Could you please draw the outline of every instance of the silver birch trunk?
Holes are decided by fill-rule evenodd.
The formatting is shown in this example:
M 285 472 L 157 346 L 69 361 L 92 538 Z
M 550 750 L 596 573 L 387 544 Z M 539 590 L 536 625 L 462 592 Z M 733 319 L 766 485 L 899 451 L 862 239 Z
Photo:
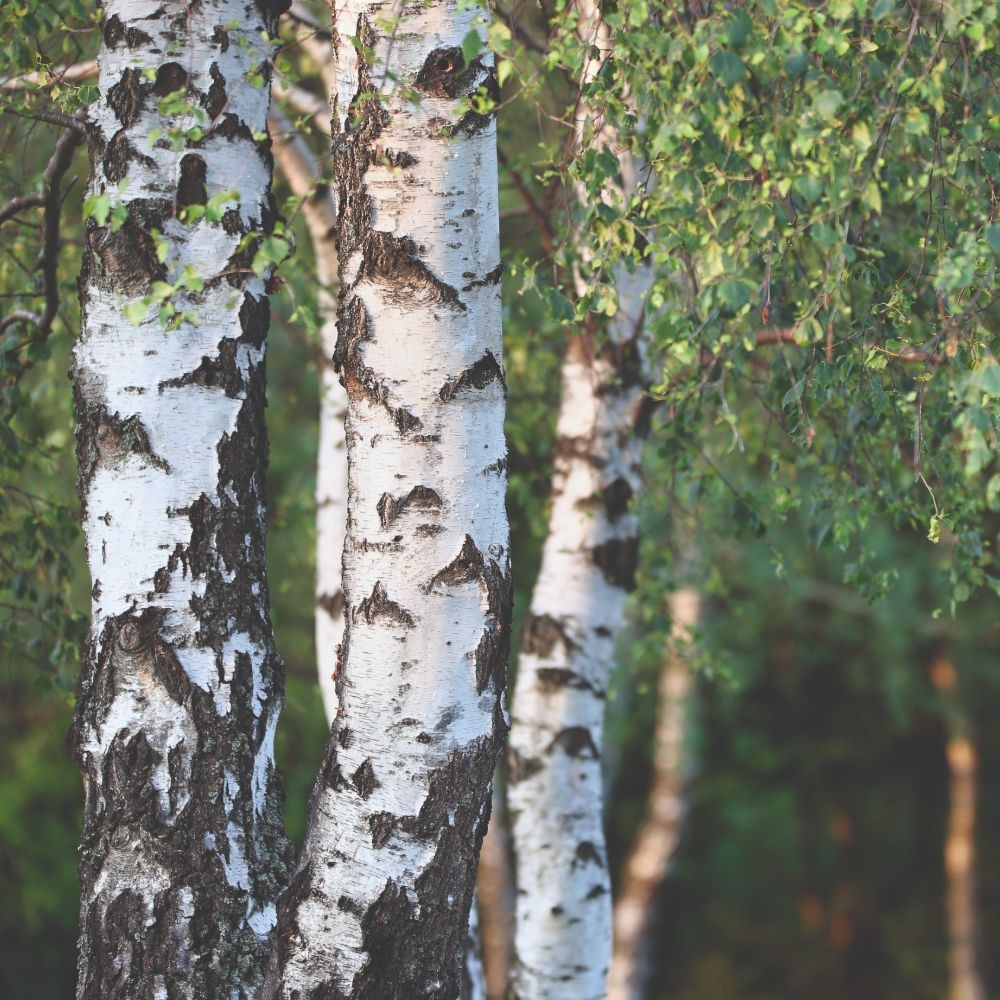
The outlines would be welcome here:
M 291 126 L 279 112 L 272 112 L 271 119 L 277 161 L 293 193 L 302 199 L 302 211 L 314 253 L 317 286 L 316 301 L 320 322 L 320 343 L 324 362 L 320 374 L 320 400 L 316 495 L 317 513 L 315 634 L 318 678 L 327 720 L 331 725 L 336 715 L 337 701 L 335 682 L 337 651 L 343 637 L 344 621 L 341 570 L 347 519 L 347 459 L 345 429 L 347 397 L 331 362 L 337 345 L 336 296 L 337 259 L 334 239 L 336 208 L 327 183 L 320 183 L 320 166 L 302 138 L 292 132 Z
M 626 600 L 634 585 L 638 547 L 637 522 L 628 508 L 640 484 L 641 448 L 649 417 L 645 394 L 644 329 L 645 294 L 652 274 L 643 264 L 634 273 L 621 266 L 614 270 L 619 309 L 605 329 L 578 334 L 568 344 L 561 373 L 562 396 L 557 424 L 551 510 L 542 561 L 522 639 L 508 755 L 508 789 L 517 891 L 512 996 L 515 1000 L 604 1000 L 611 956 L 612 927 L 611 888 L 603 829 L 602 752 L 605 698 L 617 639 L 624 625 Z M 610 36 L 595 4 L 580 0 L 578 37 L 587 50 L 580 89 L 592 82 L 611 50 Z M 609 121 L 595 120 L 582 96 L 577 110 L 577 148 L 591 140 L 615 148 L 616 132 Z M 636 188 L 638 172 L 630 154 L 622 152 L 619 196 Z M 578 293 L 586 288 L 577 274 Z
M 105 0 L 99 81 L 100 96 L 91 116 L 92 195 L 108 195 L 115 224 L 88 226 L 81 289 L 83 327 L 75 352 L 78 482 L 92 583 L 93 610 L 79 693 L 73 740 L 85 787 L 78 998 L 254 998 L 263 976 L 289 860 L 272 742 L 283 695 L 283 669 L 275 651 L 269 616 L 264 550 L 265 348 L 269 313 L 264 281 L 248 268 L 254 247 L 240 248 L 246 233 L 268 233 L 273 220 L 266 84 L 276 12 L 273 5 L 232 0 L 167 5 L 153 0 Z M 157 281 L 176 283 L 186 271 L 190 283 L 170 299 L 180 319 L 165 323 L 156 305 L 140 306 Z M 182 211 L 227 191 L 239 191 L 220 219 L 183 222 Z
M 492 57 L 484 52 L 466 64 L 460 46 L 476 22 L 476 10 L 445 1 L 409 8 L 397 29 L 386 25 L 380 4 L 352 1 L 336 10 L 334 38 L 337 84 L 333 105 L 333 168 L 339 209 L 336 238 L 340 283 L 337 360 L 348 395 L 349 513 L 344 561 L 345 629 L 337 681 L 338 709 L 322 770 L 314 790 L 304 851 L 279 914 L 278 938 L 264 996 L 455 1000 L 464 989 L 464 958 L 478 850 L 489 817 L 491 776 L 506 725 L 501 702 L 507 656 L 510 598 L 508 531 L 504 509 L 506 451 L 502 427 L 506 391 L 501 359 L 496 147 L 493 115 L 479 113 L 461 100 L 483 87 L 496 94 Z
M 668 875 L 680 837 L 687 806 L 684 750 L 692 675 L 686 652 L 699 619 L 700 599 L 696 590 L 684 589 L 673 593 L 669 600 L 672 628 L 658 690 L 658 715 L 655 729 L 653 775 L 646 814 L 626 864 L 621 892 L 613 910 L 614 944 L 607 1000 L 642 1000 L 647 994 L 655 953 L 654 931 L 657 924 L 657 904 L 660 890 Z

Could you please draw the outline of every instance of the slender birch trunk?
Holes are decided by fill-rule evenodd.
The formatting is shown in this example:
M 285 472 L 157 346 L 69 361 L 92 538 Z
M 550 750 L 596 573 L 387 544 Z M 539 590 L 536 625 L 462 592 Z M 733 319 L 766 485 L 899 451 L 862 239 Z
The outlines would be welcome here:
M 346 625 L 337 681 L 338 709 L 320 778 L 314 790 L 304 852 L 279 914 L 279 932 L 264 996 L 454 1000 L 463 990 L 465 944 L 479 847 L 489 817 L 491 779 L 505 724 L 501 701 L 507 655 L 510 601 L 508 532 L 504 508 L 506 453 L 502 427 L 506 386 L 501 365 L 497 183 L 494 121 L 461 102 L 483 86 L 496 93 L 492 57 L 485 52 L 466 65 L 461 46 L 477 18 L 474 9 L 443 1 L 410 8 L 396 30 L 387 25 L 379 4 L 353 0 L 337 10 L 334 37 L 337 78 L 333 120 L 340 297 L 336 359 L 348 394 L 349 517 L 344 562 Z
M 983 1000 L 987 995 L 978 969 L 975 858 L 975 836 L 978 763 L 976 749 L 968 734 L 968 724 L 960 705 L 954 668 L 945 656 L 937 656 L 931 666 L 931 679 L 944 700 L 948 727 L 946 751 L 949 776 L 949 812 L 944 854 L 944 866 L 947 883 L 946 903 L 951 981 L 949 992 L 949 1000 Z
M 272 745 L 283 694 L 283 669 L 275 651 L 269 616 L 264 550 L 265 350 L 269 311 L 264 282 L 247 269 L 253 250 L 240 249 L 245 233 L 269 231 L 273 218 L 269 142 L 259 137 L 266 127 L 269 44 L 261 38 L 275 29 L 275 5 L 226 0 L 167 5 L 151 0 L 105 0 L 99 84 L 101 97 L 92 115 L 92 195 L 106 195 L 121 226 L 88 224 L 81 290 L 83 329 L 75 351 L 78 481 L 92 582 L 93 614 L 80 686 L 73 740 L 85 787 L 78 998 L 251 998 L 261 983 L 289 860 Z M 165 323 L 156 305 L 140 306 L 156 282 L 176 283 L 186 273 L 189 283 L 170 299 L 181 320 Z M 227 191 L 240 191 L 219 220 L 181 221 L 181 211 Z M 142 314 L 137 326 L 128 315 L 130 305 Z
M 328 724 L 336 717 L 337 699 L 334 681 L 338 646 L 343 638 L 344 621 L 341 570 L 347 519 L 347 459 L 345 429 L 347 397 L 331 362 L 336 346 L 336 250 L 334 242 L 336 207 L 328 186 L 320 181 L 320 166 L 302 137 L 295 134 L 281 112 L 272 111 L 271 117 L 277 161 L 293 193 L 303 199 L 302 211 L 314 253 L 317 285 L 316 299 L 320 322 L 320 341 L 324 361 L 320 375 L 320 400 L 316 498 L 317 507 L 316 586 L 315 630 L 318 678 Z
M 562 397 L 557 424 L 551 512 L 539 578 L 535 586 L 520 653 L 509 750 L 508 789 L 517 886 L 515 958 L 510 995 L 517 1000 L 604 1000 L 611 953 L 611 889 L 604 838 L 601 757 L 606 690 L 629 591 L 633 588 L 638 548 L 637 524 L 628 507 L 640 483 L 641 446 L 648 415 L 644 402 L 643 319 L 650 272 L 644 265 L 631 274 L 622 266 L 615 271 L 619 310 L 604 330 L 578 334 L 567 345 L 561 375 Z M 593 80 L 610 51 L 610 38 L 596 5 L 580 2 L 579 42 L 587 47 L 581 89 Z M 608 122 L 596 122 L 582 97 L 577 115 L 577 146 L 581 149 L 591 131 L 595 142 L 614 146 L 615 134 Z M 621 190 L 632 191 L 637 183 L 637 167 L 627 153 L 621 154 Z
M 481 852 L 475 906 L 478 910 L 478 923 L 485 979 L 485 992 L 489 1000 L 503 1000 L 507 993 L 513 954 L 514 890 L 510 859 L 510 848 L 506 809 L 500 790 L 495 784 L 491 819 Z
M 655 733 L 653 780 L 645 817 L 626 865 L 622 890 L 613 910 L 614 944 L 607 1000 L 641 1000 L 646 996 L 652 970 L 658 895 L 670 869 L 687 809 L 683 756 L 692 675 L 685 652 L 698 621 L 700 600 L 697 591 L 682 588 L 669 598 L 672 629 L 658 691 L 659 710 Z

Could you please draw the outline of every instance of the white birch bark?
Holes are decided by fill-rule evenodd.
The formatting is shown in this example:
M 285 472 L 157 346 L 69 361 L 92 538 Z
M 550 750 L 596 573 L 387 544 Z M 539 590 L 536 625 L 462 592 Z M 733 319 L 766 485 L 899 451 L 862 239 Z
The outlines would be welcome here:
M 517 1000 L 604 1000 L 611 953 L 612 926 L 611 889 L 604 838 L 601 757 L 605 695 L 628 595 L 633 586 L 638 547 L 637 526 L 628 506 L 640 484 L 641 447 L 648 415 L 644 394 L 643 321 L 650 271 L 645 265 L 632 272 L 621 266 L 614 271 L 619 310 L 604 330 L 578 334 L 568 345 L 563 363 L 550 518 L 539 577 L 534 590 L 519 659 L 508 758 L 510 810 L 517 892 L 514 967 L 510 994 Z M 581 0 L 578 36 L 587 49 L 580 92 L 594 79 L 612 46 L 597 6 Z M 591 141 L 614 147 L 616 136 L 609 122 L 596 120 L 581 95 L 577 115 L 577 147 Z M 628 153 L 622 153 L 619 197 L 638 183 L 636 166 Z M 578 293 L 586 287 L 577 275 Z
M 74 738 L 86 795 L 80 870 L 82 889 L 78 997 L 251 998 L 263 976 L 288 862 L 273 744 L 284 682 L 269 623 L 264 554 L 264 354 L 269 312 L 264 282 L 247 269 L 254 248 L 239 249 L 245 234 L 272 226 L 269 146 L 265 136 L 269 90 L 251 77 L 267 79 L 274 6 L 233 0 L 167 5 L 151 0 L 105 0 L 98 100 L 92 112 L 92 195 L 106 195 L 122 226 L 88 224 L 81 292 L 83 327 L 75 352 L 79 492 L 92 582 L 92 621 L 81 679 Z M 126 310 L 142 302 L 156 281 L 176 283 L 186 273 L 195 285 L 172 296 L 181 321 L 166 324 L 152 304 L 135 326 Z M 182 211 L 227 191 L 238 191 L 220 220 L 182 221 Z M 157 255 L 155 233 L 165 237 L 165 256 Z
M 336 10 L 334 41 L 338 84 L 334 99 L 333 154 L 338 206 L 337 244 L 340 284 L 337 360 L 348 394 L 349 519 L 344 561 L 346 625 L 337 684 L 338 710 L 321 775 L 315 787 L 303 856 L 279 912 L 279 932 L 264 997 L 454 998 L 463 991 L 465 945 L 478 851 L 488 818 L 491 777 L 505 726 L 501 703 L 507 653 L 510 594 L 508 535 L 504 506 L 506 451 L 502 430 L 505 385 L 501 362 L 496 148 L 493 118 L 468 109 L 460 100 L 483 86 L 495 91 L 492 57 L 485 52 L 466 65 L 460 45 L 475 24 L 476 10 L 445 1 L 408 8 L 398 30 L 387 30 L 381 4 L 352 0 Z
M 336 251 L 334 240 L 337 212 L 327 183 L 320 183 L 320 166 L 302 138 L 292 132 L 290 124 L 276 111 L 271 116 L 277 162 L 294 194 L 303 199 L 302 211 L 314 253 L 316 272 L 316 304 L 320 322 L 320 342 L 324 362 L 320 374 L 320 399 L 316 497 L 317 513 L 315 634 L 318 678 L 327 721 L 332 724 L 336 715 L 337 703 L 335 680 L 338 647 L 342 639 L 344 626 L 341 570 L 347 518 L 347 458 L 345 432 L 347 396 L 331 361 L 336 347 Z
M 625 867 L 622 889 L 613 911 L 614 946 L 606 1000 L 642 1000 L 649 986 L 654 949 L 653 935 L 659 891 L 668 875 L 687 809 L 686 782 L 683 759 L 692 675 L 688 662 L 687 649 L 699 619 L 700 599 L 696 590 L 682 589 L 672 594 L 669 600 L 672 628 L 658 690 L 658 716 L 655 729 L 653 775 L 646 814 Z

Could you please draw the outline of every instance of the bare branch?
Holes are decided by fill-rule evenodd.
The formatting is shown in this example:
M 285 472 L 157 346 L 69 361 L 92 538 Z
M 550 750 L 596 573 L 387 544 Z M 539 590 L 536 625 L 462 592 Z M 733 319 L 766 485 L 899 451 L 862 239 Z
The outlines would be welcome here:
M 0 100 L 0 107 L 16 116 L 59 126 L 73 131 L 85 138 L 87 134 L 85 122 L 82 117 L 68 115 L 48 109 L 33 109 L 29 110 L 18 108 L 6 101 Z

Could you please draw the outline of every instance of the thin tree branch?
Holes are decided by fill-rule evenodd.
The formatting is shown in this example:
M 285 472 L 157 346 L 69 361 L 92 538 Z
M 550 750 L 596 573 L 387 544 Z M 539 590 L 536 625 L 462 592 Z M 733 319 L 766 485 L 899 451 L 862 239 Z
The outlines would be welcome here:
M 86 137 L 87 133 L 85 122 L 82 117 L 68 115 L 47 109 L 36 109 L 28 110 L 18 108 L 6 101 L 0 100 L 0 107 L 16 116 L 59 126 L 78 133 L 82 137 Z

